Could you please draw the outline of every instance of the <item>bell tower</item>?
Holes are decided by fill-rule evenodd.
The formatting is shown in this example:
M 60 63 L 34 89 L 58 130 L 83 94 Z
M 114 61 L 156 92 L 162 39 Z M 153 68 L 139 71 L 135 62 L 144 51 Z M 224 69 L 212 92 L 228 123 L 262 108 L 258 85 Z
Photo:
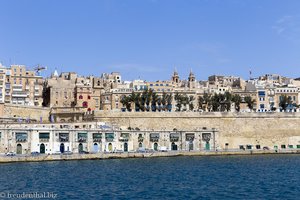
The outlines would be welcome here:
M 193 74 L 192 70 L 191 68 L 190 73 L 188 79 L 188 87 L 191 88 L 195 88 L 196 86 L 196 82 L 194 72 Z
M 172 77 L 172 81 L 177 84 L 179 83 L 179 76 L 177 71 L 175 67 L 175 69 Z

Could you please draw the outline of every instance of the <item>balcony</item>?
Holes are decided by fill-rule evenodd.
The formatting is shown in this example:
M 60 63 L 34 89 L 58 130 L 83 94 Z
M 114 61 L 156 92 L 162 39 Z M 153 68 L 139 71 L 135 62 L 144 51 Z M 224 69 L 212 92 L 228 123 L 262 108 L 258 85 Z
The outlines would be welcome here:
M 193 134 L 186 134 L 186 141 L 193 141 L 195 137 L 195 135 Z
M 100 133 L 93 133 L 93 142 L 102 142 L 102 134 Z
M 12 93 L 12 97 L 23 97 L 23 98 L 28 96 L 27 92 L 25 91 L 23 92 L 14 92 Z
M 106 142 L 113 142 L 114 138 L 114 133 L 106 133 L 105 136 Z
M 93 142 L 102 142 L 102 139 L 100 138 L 93 138 Z
M 153 142 L 158 142 L 159 140 L 159 133 L 153 133 L 151 134 L 150 135 L 150 141 Z
M 18 138 L 17 137 L 16 142 L 27 142 L 27 138 Z
M 49 138 L 39 138 L 39 141 L 42 142 L 49 142 Z
M 18 87 L 13 87 L 12 90 L 14 92 L 22 92 L 23 89 Z
M 56 141 L 61 142 L 69 142 L 69 135 L 67 134 L 60 134 L 58 140 Z
M 143 136 L 139 136 L 138 138 L 138 142 L 143 142 L 144 138 Z
M 83 143 L 87 142 L 87 138 L 83 137 L 79 138 L 78 137 L 78 142 L 82 142 Z

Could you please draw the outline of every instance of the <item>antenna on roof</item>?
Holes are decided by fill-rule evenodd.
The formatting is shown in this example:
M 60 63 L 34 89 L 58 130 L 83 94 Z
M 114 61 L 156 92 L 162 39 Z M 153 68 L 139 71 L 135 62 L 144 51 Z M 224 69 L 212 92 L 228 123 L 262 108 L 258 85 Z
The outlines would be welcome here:
M 249 80 L 253 79 L 252 78 L 252 71 L 250 67 L 249 72 Z

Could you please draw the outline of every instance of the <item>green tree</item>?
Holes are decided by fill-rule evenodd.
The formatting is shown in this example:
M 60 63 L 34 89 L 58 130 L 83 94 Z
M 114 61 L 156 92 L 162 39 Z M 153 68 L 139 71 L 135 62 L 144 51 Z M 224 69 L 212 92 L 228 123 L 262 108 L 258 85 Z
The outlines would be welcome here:
M 194 109 L 194 103 L 193 102 L 195 98 L 193 97 L 195 96 L 189 96 L 189 110 L 193 111 Z
M 255 100 L 252 99 L 251 96 L 247 96 L 243 98 L 245 99 L 244 100 L 247 105 L 248 108 L 252 111 L 254 107 Z
M 281 109 L 285 111 L 287 109 L 288 105 L 292 104 L 292 102 L 291 97 L 289 97 L 285 95 L 283 96 L 284 95 L 280 96 L 280 100 L 279 105 L 281 108 Z
M 238 113 L 240 110 L 240 104 L 242 100 L 240 95 L 236 94 L 234 96 L 233 94 L 232 101 L 233 101 L 235 105 L 235 109 Z

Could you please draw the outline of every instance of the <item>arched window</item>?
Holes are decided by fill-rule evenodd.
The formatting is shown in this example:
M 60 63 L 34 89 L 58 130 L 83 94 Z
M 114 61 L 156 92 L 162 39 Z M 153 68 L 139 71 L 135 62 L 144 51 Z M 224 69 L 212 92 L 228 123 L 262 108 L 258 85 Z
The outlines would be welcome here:
M 88 99 L 91 99 L 90 95 L 88 95 Z
M 88 111 L 91 111 L 91 108 L 88 108 Z
M 88 102 L 84 101 L 82 104 L 82 107 L 86 107 L 84 108 L 88 107 Z
M 80 94 L 79 99 L 83 99 L 83 96 L 81 95 Z

